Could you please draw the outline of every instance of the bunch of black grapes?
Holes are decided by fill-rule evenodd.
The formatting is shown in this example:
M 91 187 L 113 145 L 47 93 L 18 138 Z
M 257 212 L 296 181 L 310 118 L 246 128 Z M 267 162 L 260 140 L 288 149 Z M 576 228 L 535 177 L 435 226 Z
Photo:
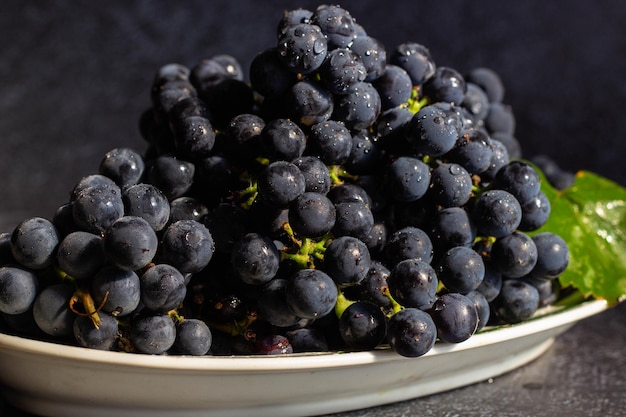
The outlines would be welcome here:
M 388 49 L 359 25 L 344 7 L 323 5 L 314 10 L 296 9 L 285 12 L 277 24 L 277 42 L 253 58 L 246 83 L 243 67 L 231 55 L 218 55 L 189 67 L 175 62 L 158 68 L 150 93 L 151 105 L 140 118 L 140 132 L 148 144 L 146 153 L 120 147 L 107 153 L 95 173 L 80 180 L 50 221 L 39 217 L 26 219 L 11 232 L 0 235 L 0 308 L 5 330 L 25 336 L 100 349 L 155 354 L 215 355 L 264 354 L 336 350 L 368 350 L 387 345 L 400 355 L 414 357 L 428 352 L 437 340 L 459 344 L 488 324 L 521 322 L 558 297 L 558 277 L 568 265 L 568 249 L 561 237 L 548 232 L 529 234 L 544 225 L 551 211 L 536 169 L 522 159 L 512 109 L 503 103 L 505 87 L 496 72 L 483 67 L 462 74 L 454 68 L 436 65 L 427 47 L 412 41 Z M 563 189 L 572 179 L 544 158 L 536 160 L 549 169 L 549 180 Z

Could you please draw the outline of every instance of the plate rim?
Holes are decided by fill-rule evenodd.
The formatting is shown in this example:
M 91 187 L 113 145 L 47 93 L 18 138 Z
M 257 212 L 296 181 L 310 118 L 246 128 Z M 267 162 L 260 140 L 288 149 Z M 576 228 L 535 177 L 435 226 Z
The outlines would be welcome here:
M 217 356 L 153 355 L 112 351 L 104 351 L 77 346 L 33 339 L 0 332 L 0 351 L 9 350 L 22 355 L 32 355 L 62 359 L 87 363 L 173 371 L 210 372 L 272 372 L 296 371 L 315 368 L 361 366 L 369 363 L 402 360 L 419 360 L 419 358 L 406 358 L 386 348 L 369 351 L 349 352 L 319 352 L 290 354 L 277 356 L 247 355 Z M 602 312 L 609 308 L 607 300 L 588 300 L 573 306 L 543 309 L 534 318 L 518 323 L 485 329 L 461 343 L 453 344 L 439 342 L 423 356 L 439 355 L 479 347 L 484 345 L 517 338 L 534 333 L 571 325 L 583 319 Z

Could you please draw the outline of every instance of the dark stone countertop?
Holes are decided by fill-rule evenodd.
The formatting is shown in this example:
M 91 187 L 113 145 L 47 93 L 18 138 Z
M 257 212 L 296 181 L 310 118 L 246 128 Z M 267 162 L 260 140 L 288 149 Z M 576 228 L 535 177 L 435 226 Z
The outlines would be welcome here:
M 74 182 L 95 170 L 105 152 L 117 146 L 130 146 L 142 151 L 146 146 L 138 131 L 139 114 L 149 106 L 149 86 L 157 67 L 172 61 L 191 66 L 202 59 L 223 53 L 233 54 L 247 68 L 255 54 L 275 44 L 275 26 L 283 9 L 298 7 L 314 8 L 317 2 L 280 0 L 264 3 L 251 0 L 167 2 L 85 1 L 28 2 L 5 0 L 0 15 L 0 223 L 0 231 L 8 231 L 24 217 L 36 215 L 48 217 L 65 201 Z M 624 51 L 626 8 L 614 1 L 530 2 L 387 2 L 365 0 L 342 3 L 371 35 L 381 40 L 389 48 L 406 41 L 416 41 L 428 46 L 438 65 L 452 66 L 463 72 L 481 65 L 498 70 L 507 88 L 505 102 L 513 107 L 516 117 L 516 134 L 527 156 L 546 152 L 567 170 L 590 169 L 625 185 L 626 121 L 621 108 L 626 99 L 626 55 Z M 559 338 L 546 354 L 527 366 L 485 382 L 421 399 L 355 412 L 338 414 L 343 417 L 456 416 L 555 416 L 626 416 L 625 382 L 626 306 L 622 305 L 579 323 Z M 28 416 L 1 403 L 1 417 Z

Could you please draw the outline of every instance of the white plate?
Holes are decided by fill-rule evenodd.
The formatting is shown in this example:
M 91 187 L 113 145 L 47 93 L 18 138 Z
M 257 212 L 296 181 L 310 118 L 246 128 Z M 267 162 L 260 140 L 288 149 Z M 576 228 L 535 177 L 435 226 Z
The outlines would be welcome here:
M 602 301 L 592 301 L 560 311 L 546 311 L 530 321 L 476 334 L 465 342 L 453 345 L 438 344 L 424 356 L 417 358 L 405 358 L 387 350 L 369 352 L 292 355 L 280 357 L 197 357 L 155 356 L 114 352 L 105 352 L 38 341 L 0 334 L 0 381 L 7 401 L 19 408 L 41 416 L 86 417 L 169 417 L 306 416 L 360 409 L 419 397 L 479 382 L 512 370 L 533 360 L 549 348 L 555 337 L 580 320 L 605 310 L 608 305 Z

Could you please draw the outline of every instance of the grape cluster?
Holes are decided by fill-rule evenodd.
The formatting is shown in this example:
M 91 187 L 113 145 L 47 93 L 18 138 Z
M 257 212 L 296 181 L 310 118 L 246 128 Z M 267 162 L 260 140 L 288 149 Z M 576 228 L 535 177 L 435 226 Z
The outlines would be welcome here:
M 26 219 L 11 232 L 0 235 L 0 311 L 5 328 L 25 336 L 100 349 L 155 354 L 215 355 L 268 354 L 330 350 L 369 350 L 385 344 L 402 356 L 417 357 L 429 351 L 437 340 L 459 344 L 487 325 L 521 322 L 558 297 L 558 277 L 568 265 L 568 245 L 555 233 L 532 233 L 546 223 L 551 211 L 535 167 L 522 160 L 512 109 L 503 102 L 504 86 L 496 72 L 483 67 L 462 74 L 454 68 L 436 65 L 427 47 L 412 41 L 387 49 L 340 6 L 322 5 L 314 10 L 296 9 L 285 12 L 277 24 L 277 41 L 252 59 L 247 83 L 240 63 L 230 55 L 218 55 L 189 67 L 175 62 L 158 68 L 152 84 L 149 107 L 139 118 L 140 133 L 148 145 L 144 154 L 124 147 L 109 151 L 94 174 L 81 178 L 51 220 L 38 217 Z M 550 177 L 567 186 L 567 176 L 551 164 Z

